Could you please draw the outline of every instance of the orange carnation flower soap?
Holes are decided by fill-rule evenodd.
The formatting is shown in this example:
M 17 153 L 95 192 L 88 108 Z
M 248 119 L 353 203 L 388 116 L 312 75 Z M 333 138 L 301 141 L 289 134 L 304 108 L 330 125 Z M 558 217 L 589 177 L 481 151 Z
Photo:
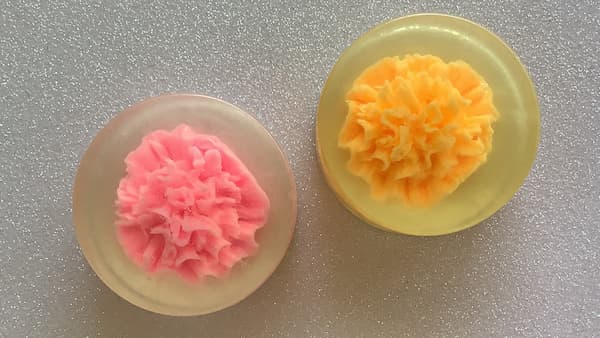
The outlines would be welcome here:
M 427 206 L 435 203 L 452 192 L 484 162 L 492 148 L 493 122 L 497 120 L 499 114 L 493 104 L 492 92 L 486 81 L 467 64 L 461 61 L 446 63 L 437 57 L 429 55 L 409 55 L 401 59 L 397 57 L 386 57 L 363 71 L 354 82 L 346 97 L 348 106 L 347 116 L 338 138 L 338 146 L 350 152 L 348 170 L 368 183 L 373 197 L 381 201 L 395 196 L 408 206 Z

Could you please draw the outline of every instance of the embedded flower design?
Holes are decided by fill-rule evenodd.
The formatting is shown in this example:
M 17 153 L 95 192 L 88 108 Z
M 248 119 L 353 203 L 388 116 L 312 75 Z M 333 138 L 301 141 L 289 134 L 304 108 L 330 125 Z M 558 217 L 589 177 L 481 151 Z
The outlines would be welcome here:
M 493 123 L 499 115 L 493 104 L 492 92 L 485 80 L 467 64 L 461 61 L 446 63 L 434 56 L 409 55 L 401 59 L 397 57 L 387 57 L 366 69 L 355 81 L 347 94 L 348 113 L 338 139 L 338 146 L 351 152 L 348 167 L 351 173 L 360 177 L 370 185 L 372 196 L 380 201 L 391 197 L 399 197 L 406 205 L 425 206 L 433 204 L 452 192 L 485 161 L 492 147 Z
M 223 277 L 237 262 L 253 254 L 258 248 L 254 233 L 266 223 L 270 203 L 268 197 L 245 166 L 227 146 L 214 136 L 197 134 L 186 125 L 180 125 L 171 132 L 158 130 L 144 137 L 140 146 L 129 154 L 125 160 L 127 175 L 121 180 L 118 188 L 117 213 L 117 226 L 118 238 L 127 255 L 135 262 L 150 272 L 161 270 L 174 270 L 187 280 L 193 281 L 208 276 Z

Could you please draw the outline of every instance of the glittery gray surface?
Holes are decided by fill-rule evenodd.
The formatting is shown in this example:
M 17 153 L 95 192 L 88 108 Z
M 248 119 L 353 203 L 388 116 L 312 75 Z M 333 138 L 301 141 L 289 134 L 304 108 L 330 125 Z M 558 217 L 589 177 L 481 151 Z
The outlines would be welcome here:
M 177 4 L 164 1 L 4 1 L 0 7 L 0 337 L 258 337 L 527 336 L 588 337 L 600 334 L 600 5 L 599 0 L 541 1 L 351 1 L 188 1 Z M 538 157 L 529 178 L 514 199 L 490 219 L 462 233 L 436 238 L 415 238 L 380 232 L 360 222 L 341 206 L 326 185 L 315 158 L 313 128 L 318 97 L 327 74 L 344 48 L 371 26 L 394 17 L 421 12 L 438 12 L 459 15 L 480 23 L 504 38 L 518 52 L 537 86 L 542 116 L 542 135 Z M 167 92 L 203 93 L 225 99 L 255 114 L 281 143 L 293 166 L 299 189 L 299 213 L 296 236 L 283 263 L 265 285 L 240 304 L 215 314 L 192 318 L 173 318 L 152 314 L 134 307 L 107 289 L 89 268 L 78 248 L 71 221 L 71 188 L 79 159 L 92 138 L 112 116 L 141 99 Z

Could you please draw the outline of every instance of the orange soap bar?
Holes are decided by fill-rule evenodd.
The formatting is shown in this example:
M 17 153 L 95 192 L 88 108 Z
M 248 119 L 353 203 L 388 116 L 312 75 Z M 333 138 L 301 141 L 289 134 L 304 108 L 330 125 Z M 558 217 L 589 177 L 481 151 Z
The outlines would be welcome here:
M 339 135 L 338 146 L 351 152 L 347 170 L 369 183 L 373 198 L 383 201 L 392 197 L 399 198 L 404 204 L 412 206 L 427 206 L 433 204 L 452 192 L 485 161 L 492 147 L 493 123 L 500 115 L 493 104 L 492 92 L 486 81 L 467 64 L 461 61 L 446 63 L 437 57 L 429 55 L 408 55 L 403 58 L 387 56 L 362 72 L 346 95 L 348 107 L 346 119 Z

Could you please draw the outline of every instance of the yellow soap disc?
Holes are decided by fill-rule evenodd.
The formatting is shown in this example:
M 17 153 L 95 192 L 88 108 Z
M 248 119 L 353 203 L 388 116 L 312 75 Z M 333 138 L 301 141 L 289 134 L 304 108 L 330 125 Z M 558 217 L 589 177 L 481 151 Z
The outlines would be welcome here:
M 367 223 L 382 229 L 407 234 L 423 236 L 448 234 L 468 228 L 488 218 L 509 201 L 525 179 L 534 161 L 540 134 L 540 117 L 536 94 L 531 81 L 515 53 L 499 38 L 479 25 L 464 19 L 441 14 L 419 14 L 395 19 L 378 25 L 354 41 L 342 54 L 331 71 L 323 88 L 316 116 L 316 149 L 325 179 L 343 205 Z

